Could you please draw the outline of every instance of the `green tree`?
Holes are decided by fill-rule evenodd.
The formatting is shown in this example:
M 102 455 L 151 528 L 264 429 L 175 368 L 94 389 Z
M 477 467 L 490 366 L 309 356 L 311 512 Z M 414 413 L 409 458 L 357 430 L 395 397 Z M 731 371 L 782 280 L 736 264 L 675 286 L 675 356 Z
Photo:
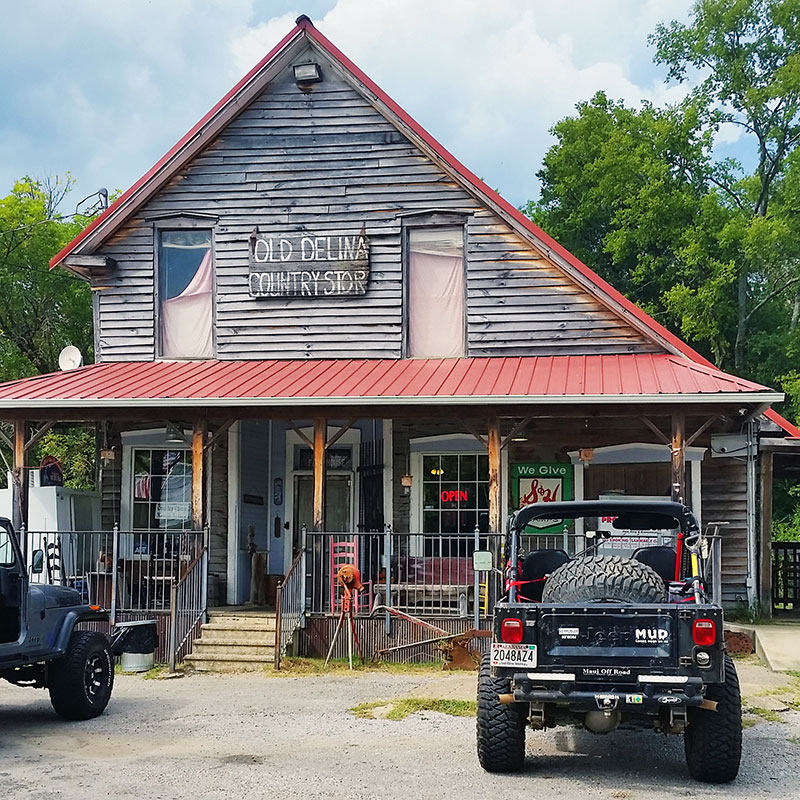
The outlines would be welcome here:
M 74 344 L 90 359 L 92 350 L 92 320 L 90 291 L 87 285 L 64 269 L 50 270 L 48 260 L 85 227 L 90 218 L 83 215 L 59 216 L 58 208 L 74 183 L 68 175 L 66 178 L 51 177 L 37 180 L 26 177 L 17 182 L 8 196 L 0 200 L 0 295 L 4 299 L 0 306 L 0 381 L 57 369 L 58 354 L 65 345 Z
M 72 177 L 51 176 L 41 179 L 23 178 L 16 182 L 10 194 L 0 201 L 0 368 L 0 382 L 57 369 L 59 352 L 67 344 L 75 344 L 89 361 L 92 357 L 92 303 L 88 285 L 63 269 L 49 270 L 49 259 L 81 231 L 91 219 L 91 212 L 62 215 L 59 210 L 73 185 Z M 66 486 L 84 489 L 94 486 L 94 432 L 78 427 L 69 427 L 48 432 L 33 451 L 32 460 L 35 464 L 45 455 L 55 455 L 63 463 Z M 3 467 L 0 482 L 4 483 L 11 454 L 0 451 Z
M 738 180 L 739 171 L 726 164 L 717 165 L 710 178 L 731 203 L 735 218 L 727 230 L 736 287 L 736 328 L 733 347 L 735 368 L 744 367 L 748 331 L 756 313 L 773 299 L 781 296 L 800 282 L 797 267 L 798 252 L 793 245 L 792 226 L 768 214 L 788 166 L 788 160 L 800 141 L 800 2 L 796 0 L 696 0 L 689 26 L 675 21 L 658 26 L 650 41 L 656 45 L 656 62 L 667 66 L 669 78 L 684 81 L 690 77 L 703 76 L 693 96 L 713 105 L 717 121 L 742 127 L 754 140 L 758 164 L 750 179 Z
M 660 109 L 647 105 L 631 110 L 599 93 L 591 102 L 578 105 L 578 114 L 555 124 L 556 145 L 546 155 L 541 173 L 542 197 L 526 209 L 539 223 L 660 321 L 690 341 L 717 364 L 773 386 L 800 364 L 798 325 L 800 318 L 800 166 L 796 152 L 800 133 L 800 0 L 697 0 L 688 26 L 676 22 L 658 27 L 651 40 L 656 46 L 656 60 L 667 66 L 669 79 L 700 81 L 680 106 Z M 737 162 L 712 158 L 714 140 L 721 124 L 740 125 L 753 145 L 757 168 L 747 175 Z

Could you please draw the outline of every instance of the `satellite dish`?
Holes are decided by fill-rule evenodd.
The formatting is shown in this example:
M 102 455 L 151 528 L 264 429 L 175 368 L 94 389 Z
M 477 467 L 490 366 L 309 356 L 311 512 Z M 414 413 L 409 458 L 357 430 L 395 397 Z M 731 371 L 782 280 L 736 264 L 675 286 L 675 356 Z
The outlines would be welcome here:
M 62 371 L 66 371 L 80 367 L 83 363 L 82 355 L 79 349 L 73 345 L 68 345 L 60 352 L 58 360 L 59 367 Z

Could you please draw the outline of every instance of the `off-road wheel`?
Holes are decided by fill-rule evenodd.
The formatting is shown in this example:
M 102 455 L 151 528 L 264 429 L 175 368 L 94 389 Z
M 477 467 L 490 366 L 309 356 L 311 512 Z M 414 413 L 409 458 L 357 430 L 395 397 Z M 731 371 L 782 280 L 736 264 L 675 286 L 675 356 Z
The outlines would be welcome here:
M 567 562 L 550 574 L 546 581 L 542 596 L 542 603 L 598 602 L 611 601 L 630 603 L 659 603 L 665 600 L 665 585 L 661 577 L 650 567 L 637 561 L 616 556 L 577 557 Z
M 709 684 L 706 690 L 706 699 L 718 702 L 716 712 L 700 708 L 689 708 L 687 712 L 687 726 L 684 736 L 685 756 L 691 778 L 708 783 L 726 783 L 735 779 L 739 771 L 742 743 L 742 722 L 741 699 L 737 673 L 732 659 L 725 655 L 725 680 L 723 684 Z
M 500 704 L 497 695 L 510 692 L 510 679 L 493 677 L 491 673 L 489 655 L 484 655 L 479 672 L 477 703 L 477 749 L 479 761 L 484 770 L 494 773 L 506 773 L 519 771 L 523 766 L 525 755 L 525 733 L 526 717 L 524 704 Z
M 68 720 L 86 720 L 99 716 L 106 708 L 112 691 L 114 678 L 114 660 L 106 637 L 99 633 L 90 631 L 75 631 L 72 635 L 68 650 L 64 657 L 51 662 L 48 667 L 48 686 L 52 705 L 57 714 Z

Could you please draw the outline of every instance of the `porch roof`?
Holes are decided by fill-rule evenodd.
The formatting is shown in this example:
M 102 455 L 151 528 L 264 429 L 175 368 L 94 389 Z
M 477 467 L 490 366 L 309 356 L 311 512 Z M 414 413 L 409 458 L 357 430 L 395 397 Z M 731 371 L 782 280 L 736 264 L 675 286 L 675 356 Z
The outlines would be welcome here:
M 278 406 L 290 404 L 294 406 L 403 405 L 581 403 L 611 404 L 623 402 L 650 403 L 719 403 L 726 402 L 768 404 L 784 399 L 781 393 L 676 355 L 650 354 L 496 358 L 331 360 L 183 361 L 107 362 L 0 384 L 0 409 L 47 408 L 54 410 L 96 407 L 147 407 Z

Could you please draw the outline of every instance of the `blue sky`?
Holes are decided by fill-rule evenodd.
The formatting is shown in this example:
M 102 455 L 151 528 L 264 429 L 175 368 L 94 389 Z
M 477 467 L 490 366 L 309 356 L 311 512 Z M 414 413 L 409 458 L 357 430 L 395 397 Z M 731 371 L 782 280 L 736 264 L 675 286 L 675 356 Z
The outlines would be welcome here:
M 73 202 L 101 186 L 120 191 L 136 180 L 292 27 L 297 14 L 306 13 L 327 36 L 466 165 L 518 206 L 538 194 L 536 172 L 552 140 L 550 126 L 599 89 L 633 104 L 645 99 L 659 104 L 680 99 L 686 87 L 665 85 L 645 39 L 658 21 L 687 17 L 689 0 L 495 0 L 303 0 L 302 4 L 281 0 L 38 0 L 5 5 L 0 37 L 0 194 L 5 196 L 18 176 L 72 172 L 77 181 Z M 732 137 L 720 150 L 725 154 L 744 155 L 746 146 Z

